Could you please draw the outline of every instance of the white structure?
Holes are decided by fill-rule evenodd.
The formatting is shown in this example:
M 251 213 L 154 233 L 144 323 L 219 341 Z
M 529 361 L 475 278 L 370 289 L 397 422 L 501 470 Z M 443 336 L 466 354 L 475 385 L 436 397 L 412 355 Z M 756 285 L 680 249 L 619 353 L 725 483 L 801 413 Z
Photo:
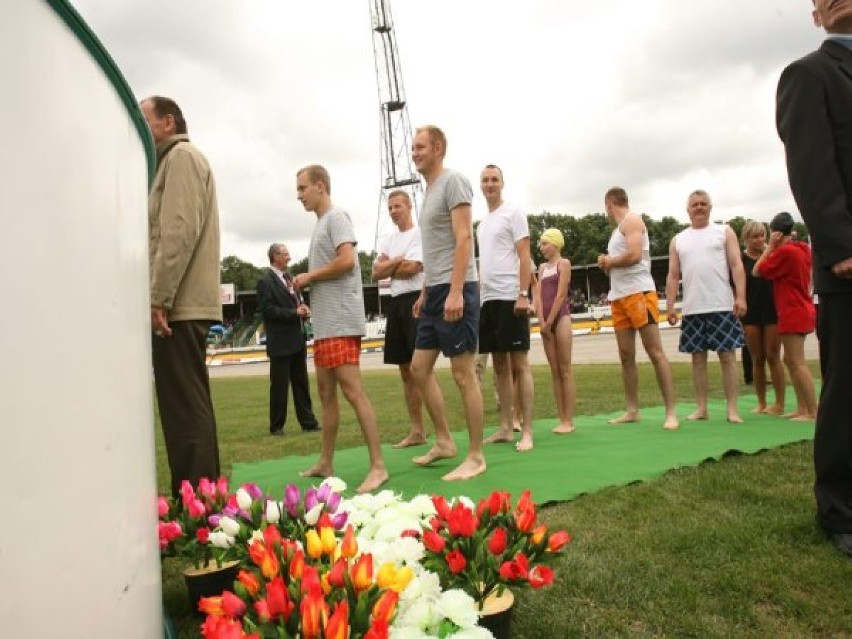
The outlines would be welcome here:
M 2 329 L 0 333 L 0 486 L 3 490 L 0 535 L 0 611 L 4 637 L 20 639 L 103 639 L 162 636 L 161 585 L 156 530 L 154 437 L 150 365 L 146 200 L 153 149 L 136 101 L 111 59 L 66 0 L 19 0 L 0 3 L 0 63 L 3 92 L 0 108 L 4 152 L 0 153 L 0 271 L 3 275 Z

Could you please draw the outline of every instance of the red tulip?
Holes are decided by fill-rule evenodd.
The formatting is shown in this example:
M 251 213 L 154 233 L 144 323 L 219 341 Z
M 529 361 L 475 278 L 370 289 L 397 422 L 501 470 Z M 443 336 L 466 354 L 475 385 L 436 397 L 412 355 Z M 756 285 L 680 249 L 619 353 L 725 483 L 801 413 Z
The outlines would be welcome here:
M 519 507 L 514 514 L 516 526 L 522 532 L 530 532 L 536 523 L 536 512 L 534 507 L 527 507 L 522 509 Z
M 511 507 L 511 501 L 510 493 L 503 491 L 493 491 L 491 495 L 488 498 L 488 508 L 490 516 L 494 516 L 502 512 L 508 512 Z
M 458 501 L 452 508 L 447 518 L 447 524 L 450 534 L 457 537 L 469 537 L 473 535 L 476 530 L 479 522 L 473 510 Z
M 324 637 L 327 639 L 347 639 L 349 634 L 349 609 L 347 600 L 339 602 L 332 613 L 329 617 L 325 627 Z
M 443 496 L 439 495 L 432 495 L 432 502 L 436 510 L 438 517 L 442 519 L 446 519 L 449 514 L 450 510 L 449 504 Z
M 371 626 L 365 634 L 364 633 L 363 639 L 388 639 L 389 635 L 389 625 L 387 621 L 377 619 L 373 619 Z
M 196 539 L 202 544 L 207 544 L 209 539 L 210 533 L 210 529 L 206 527 L 201 527 L 196 530 Z
M 269 610 L 268 602 L 266 598 L 261 598 L 254 602 L 254 607 L 259 620 L 262 624 L 271 621 L 271 614 Z
M 266 598 L 269 614 L 272 619 L 276 620 L 280 617 L 286 621 L 289 617 L 294 608 L 294 604 L 291 600 L 286 586 L 281 576 L 276 576 L 266 585 Z
M 278 559 L 274 552 L 270 552 L 263 542 L 255 541 L 249 546 L 249 554 L 252 560 L 261 570 L 261 572 L 265 578 L 269 579 L 278 574 L 280 567 Z
M 423 535 L 423 541 L 424 545 L 429 551 L 437 554 L 442 553 L 446 545 L 445 539 L 440 535 L 435 532 L 428 530 L 424 530 Z
M 321 589 L 321 585 L 319 573 L 319 569 L 314 566 L 306 564 L 303 569 L 302 577 L 300 583 L 302 592 L 307 592 L 313 590 L 317 590 Z
M 341 545 L 341 553 L 344 558 L 351 559 L 357 554 L 358 550 L 357 539 L 356 541 L 353 525 L 347 525 Z
M 263 532 L 264 541 L 267 547 L 272 549 L 281 544 L 282 538 L 280 532 L 276 526 L 269 524 Z
M 359 593 L 371 586 L 373 575 L 372 554 L 362 554 L 351 568 L 350 575 L 355 591 Z
M 345 586 L 345 576 L 347 568 L 347 563 L 345 558 L 341 557 L 332 567 L 327 574 L 328 582 L 331 587 L 341 588 Z
M 400 533 L 400 538 L 410 537 L 415 539 L 419 539 L 421 535 L 421 531 L 413 529 L 406 529 Z
M 457 574 L 464 570 L 467 564 L 467 560 L 460 551 L 456 549 L 448 553 L 445 557 L 447 563 L 450 570 L 453 574 Z
M 305 564 L 305 557 L 304 553 L 301 549 L 297 549 L 294 553 L 289 565 L 289 574 L 292 579 L 300 580 L 302 576 Z
M 210 615 L 204 622 L 201 627 L 202 636 L 206 639 L 261 639 L 257 633 L 246 635 L 243 628 L 242 623 L 238 620 L 217 617 Z
M 395 612 L 397 603 L 399 599 L 399 594 L 393 590 L 385 590 L 372 608 L 372 616 L 373 620 L 382 620 L 389 624 L 392 620 Z
M 564 531 L 558 531 L 550 535 L 548 542 L 548 552 L 558 552 L 571 541 L 571 536 L 568 532 L 563 530 Z
M 534 567 L 529 571 L 528 580 L 532 588 L 536 589 L 544 586 L 548 586 L 552 584 L 554 579 L 554 574 L 551 568 L 540 565 Z
M 254 598 L 260 590 L 260 581 L 254 573 L 246 570 L 240 570 L 237 576 L 238 581 L 245 587 L 247 592 Z
M 432 530 L 438 533 L 444 527 L 443 522 L 439 517 L 432 517 L 429 521 L 429 525 Z
M 507 581 L 515 581 L 526 580 L 529 574 L 528 567 L 528 559 L 522 553 L 518 553 L 513 560 L 504 562 L 499 569 L 499 574 L 501 578 Z
M 503 528 L 496 528 L 489 539 L 488 545 L 488 549 L 492 554 L 497 555 L 501 554 L 505 551 L 507 544 L 507 531 Z
M 319 639 L 321 631 L 321 621 L 323 616 L 327 614 L 327 605 L 322 595 L 321 590 L 318 588 L 312 590 L 303 597 L 300 607 L 301 629 L 301 635 L 302 639 Z

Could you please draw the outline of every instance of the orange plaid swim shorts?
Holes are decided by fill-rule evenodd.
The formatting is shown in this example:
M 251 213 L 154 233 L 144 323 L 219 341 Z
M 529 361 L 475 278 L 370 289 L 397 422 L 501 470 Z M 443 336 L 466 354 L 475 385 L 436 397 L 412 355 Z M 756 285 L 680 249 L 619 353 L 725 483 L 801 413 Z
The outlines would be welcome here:
M 333 369 L 346 364 L 359 364 L 361 348 L 361 336 L 345 336 L 315 340 L 313 348 L 315 366 L 328 369 Z

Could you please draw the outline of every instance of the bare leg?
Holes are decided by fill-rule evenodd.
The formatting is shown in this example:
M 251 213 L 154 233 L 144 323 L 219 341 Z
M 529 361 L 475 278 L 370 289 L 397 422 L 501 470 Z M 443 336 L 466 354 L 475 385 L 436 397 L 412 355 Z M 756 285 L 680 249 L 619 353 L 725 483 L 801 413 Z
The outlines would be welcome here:
M 737 401 L 737 369 L 736 351 L 721 351 L 717 353 L 720 361 L 722 372 L 722 381 L 726 399 L 727 411 L 727 421 L 733 423 L 742 423 L 743 421 L 738 412 Z
M 512 379 L 509 352 L 493 352 L 492 356 L 493 368 L 499 401 L 498 402 L 500 417 L 500 422 L 497 431 L 485 439 L 485 443 L 514 442 L 514 434 L 512 426 Z
M 534 385 L 527 352 L 523 351 L 511 353 L 512 376 L 515 381 L 515 385 L 518 390 L 518 399 L 516 407 L 521 408 L 521 439 L 516 445 L 517 451 L 525 451 L 533 449 L 532 419 L 534 395 Z
M 316 367 L 316 375 L 318 391 L 322 406 L 322 422 L 320 458 L 315 465 L 308 469 L 299 473 L 303 477 L 328 477 L 334 475 L 333 461 L 336 439 L 339 427 L 339 408 L 337 394 L 337 381 L 333 370 L 321 367 Z
M 523 421 L 523 408 L 522 397 L 520 387 L 520 382 L 514 368 L 514 362 L 513 365 L 513 430 L 520 433 L 522 429 L 521 425 Z
M 370 469 L 362 484 L 355 490 L 359 493 L 371 492 L 386 482 L 389 476 L 382 456 L 379 433 L 374 410 L 364 391 L 361 380 L 360 367 L 354 364 L 345 364 L 334 369 L 337 380 L 347 400 L 355 411 L 363 435 L 368 449 L 370 461 Z
M 420 465 L 426 465 L 440 459 L 451 458 L 457 454 L 456 445 L 451 435 L 445 409 L 443 395 L 434 373 L 434 365 L 438 355 L 438 350 L 427 350 L 417 349 L 414 354 L 410 369 L 413 379 L 420 389 L 426 408 L 435 427 L 436 437 L 435 444 L 426 454 L 413 458 L 414 463 Z
M 559 380 L 563 404 L 560 425 L 552 431 L 558 434 L 566 434 L 574 431 L 573 417 L 576 400 L 576 393 L 572 365 L 572 340 L 573 336 L 570 318 L 562 317 L 555 329 L 555 352 L 558 364 Z
M 696 399 L 697 409 L 685 419 L 689 421 L 704 420 L 709 418 L 707 401 L 708 388 L 707 365 L 708 355 L 706 351 L 695 353 L 691 355 L 692 362 L 692 369 L 693 383 Z
M 555 336 L 551 333 L 547 335 L 542 335 L 542 341 L 544 349 L 551 371 L 551 377 L 552 389 L 557 411 L 557 417 L 560 421 L 560 425 L 552 430 L 559 433 L 564 412 L 564 398 L 560 375 L 559 374 L 559 365 L 556 350 L 556 345 Z
M 679 422 L 676 413 L 676 405 L 674 383 L 670 364 L 663 349 L 659 328 L 657 324 L 648 324 L 639 331 L 643 346 L 651 361 L 655 371 L 657 382 L 663 396 L 666 413 L 663 428 L 673 430 L 679 428 Z
M 748 349 L 752 358 L 752 369 L 755 392 L 758 400 L 758 405 L 753 412 L 758 413 L 762 413 L 767 411 L 767 404 L 766 391 L 767 387 L 766 368 L 766 354 L 764 350 L 764 331 L 762 326 L 749 324 L 744 326 L 744 331 Z
M 471 352 L 462 354 L 451 358 L 451 364 L 453 376 L 461 394 L 469 435 L 469 448 L 467 456 L 460 466 L 443 477 L 446 481 L 469 479 L 482 473 L 487 469 L 482 447 L 483 441 L 483 409 L 482 398 L 475 374 L 475 354 Z
M 410 429 L 408 434 L 404 439 L 393 445 L 393 448 L 402 448 L 424 444 L 426 441 L 425 433 L 422 421 L 422 407 L 423 401 L 419 390 L 410 372 L 410 364 L 401 364 L 399 368 L 403 384 L 405 399 L 409 415 L 410 425 Z
M 625 396 L 626 412 L 618 417 L 608 420 L 608 423 L 613 425 L 638 422 L 640 418 L 638 400 L 638 369 L 635 357 L 635 341 L 636 331 L 632 329 L 623 329 L 615 331 L 621 365 L 621 370 Z
M 785 404 L 786 382 L 784 372 L 784 366 L 781 360 L 780 352 L 781 348 L 781 342 L 777 330 L 777 325 L 766 325 L 763 330 L 764 342 L 764 352 L 769 369 L 772 384 L 775 396 L 775 400 L 772 406 L 767 407 L 766 413 L 781 415 L 784 411 Z
M 780 336 L 784 347 L 784 359 L 790 373 L 792 383 L 797 392 L 798 406 L 796 415 L 791 418 L 796 421 L 811 421 L 816 418 L 817 410 L 817 404 L 813 380 L 804 355 L 804 346 L 805 336 L 797 334 L 784 334 Z

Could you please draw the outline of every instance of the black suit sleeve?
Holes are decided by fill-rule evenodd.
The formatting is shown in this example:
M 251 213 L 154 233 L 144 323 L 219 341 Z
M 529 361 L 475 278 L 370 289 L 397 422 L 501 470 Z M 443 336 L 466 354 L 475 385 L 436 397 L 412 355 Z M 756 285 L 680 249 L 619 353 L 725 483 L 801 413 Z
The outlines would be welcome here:
M 301 320 L 298 315 L 294 304 L 282 304 L 277 302 L 275 292 L 273 289 L 274 283 L 270 281 L 270 277 L 266 276 L 258 281 L 257 286 L 257 292 L 258 306 L 266 323 L 297 323 Z
M 792 193 L 811 235 L 814 259 L 818 268 L 827 269 L 852 255 L 852 214 L 838 163 L 838 153 L 850 150 L 838 150 L 831 119 L 831 110 L 826 91 L 826 78 L 822 76 L 822 69 L 813 68 L 801 60 L 786 67 L 778 84 L 776 123 L 779 135 L 785 147 L 788 176 Z

